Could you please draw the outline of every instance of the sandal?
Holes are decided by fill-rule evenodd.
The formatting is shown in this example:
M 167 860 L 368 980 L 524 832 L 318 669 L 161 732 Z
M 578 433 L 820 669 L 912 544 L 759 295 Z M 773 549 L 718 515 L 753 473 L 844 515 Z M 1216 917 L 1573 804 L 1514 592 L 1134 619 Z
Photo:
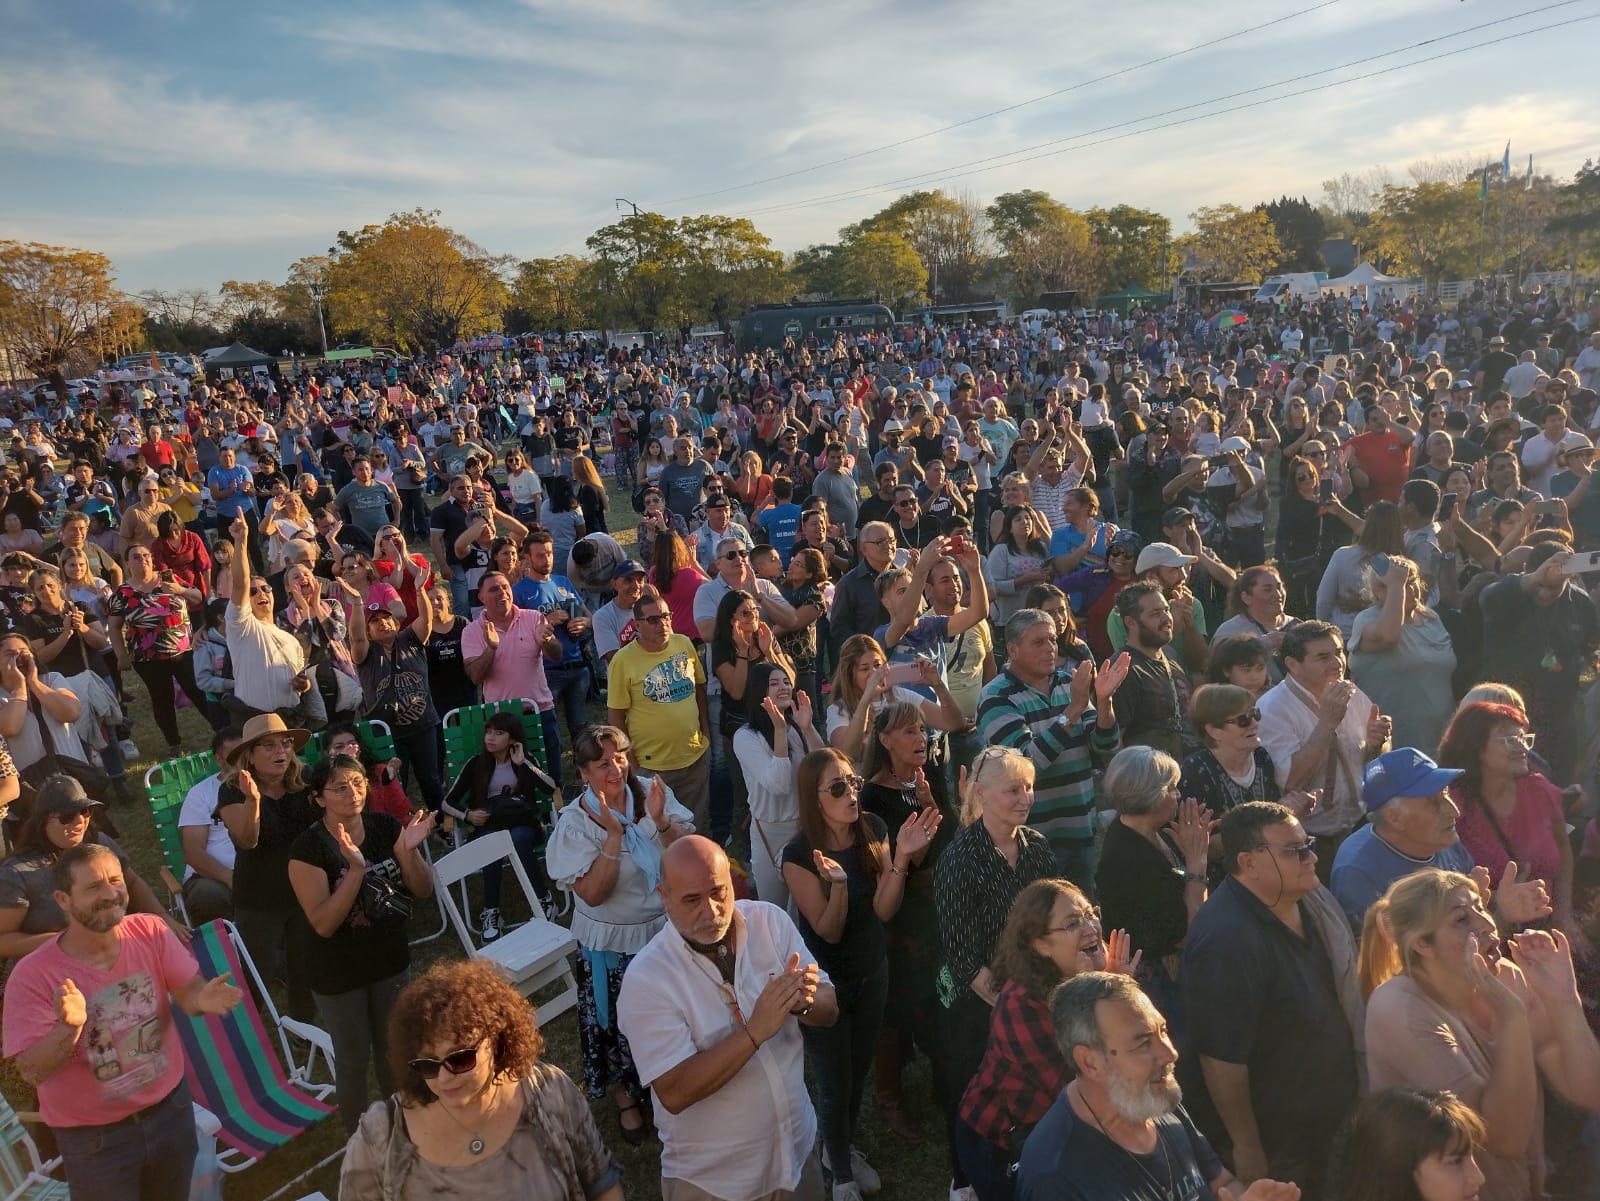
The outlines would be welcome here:
M 629 1104 L 617 1108 L 618 1129 L 623 1140 L 631 1146 L 637 1147 L 643 1144 L 649 1133 L 649 1128 L 644 1119 L 641 1107 L 637 1100 L 630 1100 Z M 639 1125 L 631 1128 L 624 1124 L 622 1116 L 629 1112 L 640 1113 Z

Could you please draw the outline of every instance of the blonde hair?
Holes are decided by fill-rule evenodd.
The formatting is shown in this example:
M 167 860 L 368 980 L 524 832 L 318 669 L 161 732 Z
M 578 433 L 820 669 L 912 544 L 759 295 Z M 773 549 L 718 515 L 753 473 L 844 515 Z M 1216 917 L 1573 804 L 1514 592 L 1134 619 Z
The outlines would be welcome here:
M 1024 776 L 1030 779 L 1036 774 L 1034 764 L 1018 750 L 1007 746 L 987 745 L 975 758 L 967 775 L 966 785 L 960 798 L 959 825 L 964 828 L 978 820 L 982 813 L 982 804 L 978 794 L 981 779 L 993 776 L 996 764 L 1008 779 Z
M 1395 881 L 1384 895 L 1367 910 L 1362 931 L 1359 959 L 1359 973 L 1364 997 L 1368 998 L 1383 982 L 1399 974 L 1410 974 L 1416 969 L 1416 945 L 1433 934 L 1453 909 L 1452 896 L 1460 888 L 1470 889 L 1480 900 L 1484 899 L 1475 880 L 1468 875 L 1437 869 L 1424 869 Z
M 1505 684 L 1491 681 L 1477 684 L 1462 697 L 1456 709 L 1458 713 L 1467 705 L 1480 702 L 1507 705 L 1522 711 L 1527 712 L 1527 705 L 1519 690 Z

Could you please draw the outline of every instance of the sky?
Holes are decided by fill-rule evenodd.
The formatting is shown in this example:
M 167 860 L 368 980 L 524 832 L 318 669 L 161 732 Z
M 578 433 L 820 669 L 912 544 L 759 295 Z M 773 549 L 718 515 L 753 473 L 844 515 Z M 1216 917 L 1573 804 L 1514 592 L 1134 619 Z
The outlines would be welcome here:
M 281 279 L 297 257 L 325 252 L 338 234 L 420 205 L 491 252 L 525 258 L 582 251 L 586 235 L 619 217 L 619 197 L 672 217 L 711 212 L 748 217 L 785 252 L 827 240 L 908 189 L 940 187 L 987 202 L 999 193 L 1036 187 L 1075 209 L 1126 203 L 1166 213 L 1180 232 L 1197 206 L 1321 195 L 1321 180 L 1382 165 L 1403 184 L 1409 163 L 1442 156 L 1498 161 L 1509 140 L 1513 171 L 1568 176 L 1600 148 L 1586 104 L 1600 32 L 1600 0 L 1266 0 L 1198 5 L 1189 0 L 1135 0 L 1115 6 L 1076 0 L 611 0 L 588 4 L 538 0 L 273 0 L 0 0 L 10 52 L 0 70 L 0 237 L 95 249 L 110 255 L 124 290 L 214 288 L 225 279 Z

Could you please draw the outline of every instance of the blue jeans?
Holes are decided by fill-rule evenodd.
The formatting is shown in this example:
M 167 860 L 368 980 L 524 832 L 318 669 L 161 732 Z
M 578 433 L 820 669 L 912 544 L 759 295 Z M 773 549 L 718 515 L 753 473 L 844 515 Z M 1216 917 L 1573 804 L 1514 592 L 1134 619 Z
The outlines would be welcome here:
M 401 506 L 399 526 L 408 538 L 427 538 L 429 531 L 429 515 L 424 496 L 424 492 L 421 488 L 397 490 Z
M 439 726 L 416 727 L 407 731 L 395 731 L 395 753 L 415 779 L 424 804 L 428 809 L 437 810 L 442 802 L 444 793 L 441 777 Z
M 569 738 L 574 741 L 579 733 L 588 725 L 587 702 L 591 679 L 587 665 L 581 662 L 552 666 L 547 663 L 545 667 L 546 677 L 557 709 L 564 717 Z
M 182 1082 L 142 1120 L 99 1126 L 53 1128 L 72 1196 L 86 1198 L 105 1197 L 136 1198 L 140 1201 L 187 1201 L 198 1147 L 190 1090 L 186 1082 Z M 172 1042 L 168 1053 L 180 1053 L 174 1032 L 168 1032 Z
M 559 789 L 563 786 L 562 759 L 562 746 L 559 735 L 559 725 L 554 708 L 541 711 L 540 718 L 544 740 L 548 772 Z
M 518 856 L 542 904 L 548 909 L 551 899 L 540 854 L 543 835 L 539 828 L 532 826 L 514 826 L 506 829 L 512 840 Z M 498 860 L 484 867 L 481 874 L 485 907 L 498 909 L 500 905 L 504 860 Z
M 857 979 L 834 981 L 840 1016 L 831 1027 L 801 1026 L 805 1052 L 816 1082 L 819 1134 L 835 1182 L 854 1180 L 849 1151 L 858 1128 L 866 1076 L 873 1061 L 887 993 L 888 967 L 886 957 L 869 976 Z
M 470 610 L 470 597 L 465 568 L 459 565 L 450 565 L 450 573 L 451 603 L 453 611 L 458 614 L 467 614 Z
M 1009 1154 L 1003 1149 L 982 1138 L 964 1121 L 958 1118 L 955 1130 L 955 1146 L 957 1156 L 968 1182 L 979 1201 L 1013 1201 L 1015 1193 L 1015 1181 L 1010 1172 Z

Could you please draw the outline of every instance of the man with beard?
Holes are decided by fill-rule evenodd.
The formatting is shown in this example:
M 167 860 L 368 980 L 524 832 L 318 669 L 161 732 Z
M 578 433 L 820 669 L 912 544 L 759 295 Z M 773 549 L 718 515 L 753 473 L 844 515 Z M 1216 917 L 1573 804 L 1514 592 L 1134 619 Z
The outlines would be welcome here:
M 669 921 L 629 965 L 617 1003 L 618 1026 L 630 1045 L 641 1083 L 652 1090 L 655 1122 L 661 1141 L 662 1201 L 708 1201 L 712 1198 L 758 1198 L 762 1201 L 823 1201 L 815 1112 L 806 1090 L 800 1026 L 831 1027 L 838 1012 L 833 986 L 812 960 L 797 928 L 782 909 L 760 901 L 736 901 L 727 856 L 709 839 L 692 834 L 676 840 L 661 856 L 659 892 Z
M 1292 810 L 1272 802 L 1248 802 L 1229 811 L 1219 823 L 1223 865 L 1228 874 L 1193 917 L 1183 949 L 1180 976 L 1192 1043 L 1219 1120 L 1207 1133 L 1230 1142 L 1234 1173 L 1247 1182 L 1267 1177 L 1298 1182 L 1307 1198 L 1319 1195 L 1335 1133 L 1359 1097 L 1362 1073 L 1364 1012 L 1357 971 L 1357 948 L 1344 912 L 1316 875 L 1317 838 L 1307 835 Z
M 1026 1139 L 1018 1166 L 1016 1195 L 1019 1201 L 1139 1201 L 1153 1197 L 1195 1199 L 1211 1196 L 1223 1201 L 1295 1201 L 1301 1193 L 1293 1184 L 1260 1178 L 1247 1187 L 1227 1170 L 1182 1106 L 1182 1094 L 1173 1072 L 1178 1057 L 1163 1017 L 1130 976 L 1094 970 L 1074 976 L 1056 990 L 1050 1007 L 1055 1038 L 1063 1058 L 1073 1065 L 1075 1076 Z
M 55 899 L 69 920 L 66 930 L 19 962 L 7 982 L 3 1050 L 37 1092 L 42 1115 L 55 1134 L 73 1196 L 137 1197 L 142 1201 L 179 1201 L 188 1197 L 197 1144 L 183 1052 L 173 1027 L 172 1002 L 190 1016 L 227 1014 L 243 994 L 226 977 L 203 980 L 193 956 L 158 915 L 128 913 L 129 892 L 117 854 L 104 845 L 86 842 L 63 853 L 54 865 Z M 55 776 L 40 792 L 63 787 L 82 791 L 76 781 Z
M 1128 677 L 1115 694 L 1115 711 L 1124 746 L 1147 745 L 1161 750 L 1179 762 L 1202 745 L 1187 710 L 1192 686 L 1187 672 L 1164 651 L 1173 642 L 1174 622 L 1172 610 L 1160 584 L 1142 580 L 1123 589 L 1116 595 L 1116 611 L 1122 618 L 1127 632 Z

